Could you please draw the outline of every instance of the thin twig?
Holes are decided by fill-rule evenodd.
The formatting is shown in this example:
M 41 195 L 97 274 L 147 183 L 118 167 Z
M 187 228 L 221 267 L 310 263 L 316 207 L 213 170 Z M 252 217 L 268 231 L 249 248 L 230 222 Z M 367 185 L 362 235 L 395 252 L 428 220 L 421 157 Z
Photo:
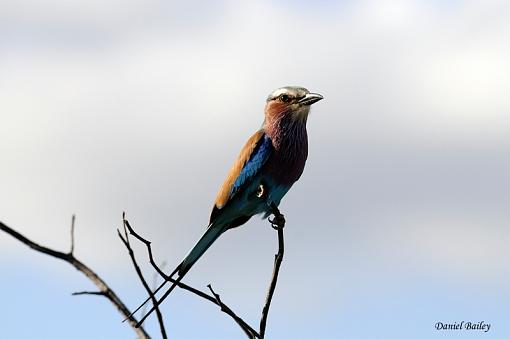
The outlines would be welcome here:
M 277 230 L 278 234 L 278 251 L 275 256 L 273 272 L 272 276 L 266 297 L 266 300 L 262 312 L 259 331 L 261 338 L 264 338 L 265 334 L 267 319 L 271 303 L 276 286 L 279 272 L 281 264 L 283 259 L 284 251 L 284 240 L 283 229 L 285 225 L 285 221 L 284 217 L 280 212 L 276 205 L 273 202 L 272 206 L 274 218 L 269 220 L 273 228 Z
M 129 237 L 126 228 L 126 221 L 124 218 L 124 227 L 125 239 L 118 229 L 118 235 L 126 247 L 130 256 L 132 260 L 133 265 L 142 284 L 151 298 L 152 302 L 156 305 L 156 312 L 161 333 L 163 339 L 167 339 L 167 336 L 164 324 L 163 317 L 158 306 L 157 305 L 157 301 L 151 289 L 146 281 L 140 268 L 137 262 L 135 257 L 134 252 L 131 247 L 129 241 Z
M 82 273 L 97 286 L 99 290 L 117 309 L 121 313 L 123 317 L 127 317 L 130 313 L 129 309 L 124 304 L 112 289 L 91 269 L 79 260 L 75 258 L 73 254 L 60 252 L 40 245 L 30 240 L 16 231 L 1 222 L 0 223 L 0 230 L 3 231 L 34 250 L 67 262 L 73 266 Z M 150 337 L 146 331 L 142 328 L 136 328 L 135 326 L 137 322 L 136 319 L 130 319 L 129 323 L 140 339 L 150 339 Z
M 153 272 L 153 278 L 151 290 L 153 294 L 157 294 L 156 293 L 158 286 L 158 281 L 160 277 L 160 274 L 157 272 Z M 141 311 L 141 312 L 140 316 L 143 317 L 147 312 L 148 307 L 149 303 L 145 304 Z M 163 261 L 160 268 L 162 269 L 163 271 L 166 265 L 166 261 Z
M 124 229 L 124 237 L 118 229 L 119 236 L 128 250 L 136 271 L 152 301 L 157 305 L 154 292 L 149 287 L 141 271 L 129 242 L 129 234 L 146 245 L 151 265 L 165 280 L 174 283 L 179 287 L 209 301 L 220 307 L 220 310 L 230 316 L 241 328 L 250 339 L 263 339 L 265 335 L 266 325 L 270 306 L 276 286 L 279 272 L 284 253 L 284 244 L 283 229 L 285 225 L 285 219 L 276 206 L 272 204 L 274 218 L 269 220 L 273 228 L 278 231 L 278 252 L 275 256 L 273 272 L 262 313 L 259 333 L 255 330 L 236 314 L 221 300 L 220 295 L 215 292 L 209 283 L 208 287 L 213 296 L 185 284 L 166 275 L 154 260 L 150 241 L 146 240 L 135 232 L 123 215 Z M 130 313 L 128 309 L 106 283 L 94 272 L 90 268 L 74 257 L 74 230 L 75 218 L 73 214 L 71 225 L 71 247 L 69 253 L 60 252 L 37 244 L 0 222 L 0 229 L 34 250 L 54 257 L 66 261 L 88 277 L 99 289 L 99 291 L 85 291 L 72 293 L 75 295 L 96 295 L 103 296 L 110 300 L 127 320 L 140 339 L 151 339 L 142 327 L 136 328 L 137 321 Z M 163 338 L 167 338 L 160 309 L 156 308 Z
M 169 278 L 161 269 L 155 262 L 154 259 L 152 249 L 151 242 L 142 237 L 134 231 L 134 230 L 127 219 L 125 219 L 125 215 L 123 213 L 123 217 L 124 223 L 130 235 L 134 236 L 135 238 L 146 245 L 149 257 L 150 262 L 153 268 L 166 280 L 170 279 Z
M 177 282 L 178 287 L 194 294 L 211 302 L 220 307 L 221 310 L 235 320 L 236 322 L 248 336 L 250 338 L 261 338 L 257 332 L 241 318 L 235 314 L 235 312 L 221 301 L 213 291 L 214 298 L 204 292 L 190 286 L 181 282 Z M 135 232 L 128 220 L 125 219 L 125 225 L 130 234 L 146 245 L 150 263 L 155 270 L 162 276 L 162 278 L 172 283 L 176 283 L 175 279 L 171 278 L 163 272 L 161 268 L 155 263 L 152 250 L 151 242 L 147 240 Z
M 228 306 L 223 303 L 220 297 L 220 295 L 215 292 L 212 287 L 210 283 L 207 286 L 213 295 L 216 301 L 216 304 L 220 306 L 221 311 L 231 316 L 239 325 L 243 330 L 248 337 L 253 339 L 257 338 L 261 338 L 261 336 L 242 319 L 235 314 Z
M 72 256 L 74 253 L 74 249 L 75 239 L 74 235 L 75 227 L 75 214 L 72 215 L 70 234 L 70 240 L 71 245 L 69 254 L 70 253 Z
M 100 291 L 83 291 L 79 292 L 73 292 L 72 294 L 73 296 L 82 295 L 93 295 L 104 296 L 105 294 L 104 292 Z

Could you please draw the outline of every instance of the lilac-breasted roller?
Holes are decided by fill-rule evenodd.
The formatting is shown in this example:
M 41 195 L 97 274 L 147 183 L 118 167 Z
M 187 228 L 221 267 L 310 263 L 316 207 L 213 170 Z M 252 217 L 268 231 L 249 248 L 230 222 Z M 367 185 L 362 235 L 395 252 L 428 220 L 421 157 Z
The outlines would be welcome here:
M 323 98 L 320 94 L 310 93 L 306 88 L 290 86 L 277 89 L 268 96 L 265 108 L 265 116 L 263 127 L 250 137 L 238 156 L 217 195 L 206 231 L 180 264 L 175 269 L 169 277 L 179 276 L 157 303 L 158 305 L 169 295 L 176 285 L 219 236 L 227 230 L 245 224 L 252 216 L 263 213 L 265 218 L 273 212 L 272 206 L 278 206 L 281 200 L 291 187 L 300 177 L 303 172 L 308 152 L 308 147 L 306 123 L 310 110 L 310 106 Z M 155 310 L 155 306 L 139 321 L 138 326 Z M 155 292 L 159 290 L 169 281 L 165 281 Z

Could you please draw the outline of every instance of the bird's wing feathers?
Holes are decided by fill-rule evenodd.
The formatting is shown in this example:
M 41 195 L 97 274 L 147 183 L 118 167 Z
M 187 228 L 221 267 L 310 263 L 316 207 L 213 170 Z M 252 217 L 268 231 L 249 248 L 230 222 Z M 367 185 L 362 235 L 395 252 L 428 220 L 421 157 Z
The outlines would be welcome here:
M 233 185 L 230 196 L 233 196 L 243 185 L 246 181 L 250 179 L 256 174 L 257 174 L 262 166 L 267 160 L 272 150 L 272 144 L 270 139 L 264 134 L 255 145 L 248 161 L 244 165 L 236 180 Z
M 273 149 L 271 139 L 265 135 L 264 130 L 259 130 L 249 139 L 241 151 L 220 190 L 217 197 L 211 214 L 210 223 L 206 231 L 200 240 L 193 248 L 183 261 L 179 268 L 179 276 L 184 275 L 218 237 L 226 230 L 225 226 L 231 227 L 235 227 L 247 221 L 251 216 L 240 215 L 228 224 L 215 224 L 214 222 L 222 209 L 248 181 L 256 175 L 267 160 Z
M 240 153 L 218 193 L 215 202 L 215 207 L 213 211 L 217 209 L 221 209 L 243 185 L 245 183 L 257 173 L 267 160 L 273 149 L 271 140 L 265 134 L 263 130 L 259 130 L 249 139 L 243 148 Z

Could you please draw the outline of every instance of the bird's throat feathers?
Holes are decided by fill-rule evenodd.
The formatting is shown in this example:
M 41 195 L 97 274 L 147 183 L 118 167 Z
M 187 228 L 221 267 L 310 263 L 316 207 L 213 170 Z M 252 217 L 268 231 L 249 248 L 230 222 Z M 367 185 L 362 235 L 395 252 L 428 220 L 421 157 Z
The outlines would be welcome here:
M 297 103 L 287 103 L 273 100 L 268 102 L 265 109 L 265 119 L 270 122 L 274 121 L 279 120 L 285 117 L 295 120 L 301 121 L 302 123 L 306 124 L 307 118 L 310 111 L 310 106 L 304 106 Z
M 303 157 L 306 159 L 308 146 L 306 126 L 306 118 L 296 117 L 295 112 L 278 112 L 278 114 L 269 114 L 272 112 L 266 112 L 266 117 L 264 123 L 264 131 L 271 140 L 276 152 L 285 158 Z
M 306 120 L 296 118 L 288 114 L 284 114 L 275 119 L 267 116 L 264 125 L 264 130 L 266 134 L 271 140 L 274 149 L 274 153 L 271 157 L 272 161 L 268 161 L 267 172 L 275 181 L 289 187 L 301 176 L 304 168 L 308 153 L 308 144 L 306 126 Z

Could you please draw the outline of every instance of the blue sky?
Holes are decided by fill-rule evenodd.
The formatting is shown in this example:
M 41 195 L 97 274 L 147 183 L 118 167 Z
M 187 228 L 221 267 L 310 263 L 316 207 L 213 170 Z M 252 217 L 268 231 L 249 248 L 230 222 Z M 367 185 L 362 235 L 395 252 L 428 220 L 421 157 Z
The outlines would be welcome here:
M 485 338 L 509 338 L 505 316 L 510 298 L 509 231 L 510 77 L 510 7 L 506 1 L 357 1 L 305 3 L 259 1 L 247 2 L 79 1 L 52 1 L 0 2 L 0 188 L 0 220 L 42 244 L 63 250 L 68 249 L 70 217 L 76 212 L 76 255 L 98 271 L 132 308 L 145 296 L 116 233 L 123 210 L 138 230 L 152 240 L 157 257 L 176 265 L 203 232 L 217 190 L 243 142 L 261 125 L 265 97 L 272 89 L 292 83 L 323 94 L 326 99 L 314 106 L 308 124 L 310 151 L 305 173 L 280 206 L 287 217 L 286 255 L 268 325 L 268 338 L 332 337 L 349 338 L 392 338 L 480 337 L 481 333 L 435 331 L 437 321 L 483 321 L 493 324 Z M 29 250 L 0 234 L 0 263 L 3 334 L 9 338 L 116 338 L 134 336 L 111 305 L 96 297 L 70 297 L 71 292 L 92 288 L 91 284 L 71 267 Z M 226 233 L 185 278 L 197 288 L 212 283 L 223 299 L 253 324 L 257 324 L 276 247 L 276 236 L 264 220 L 254 219 L 242 228 Z M 167 327 L 175 338 L 209 338 L 242 337 L 240 330 L 221 312 L 180 290 L 164 304 Z M 153 318 L 146 326 L 157 337 Z

